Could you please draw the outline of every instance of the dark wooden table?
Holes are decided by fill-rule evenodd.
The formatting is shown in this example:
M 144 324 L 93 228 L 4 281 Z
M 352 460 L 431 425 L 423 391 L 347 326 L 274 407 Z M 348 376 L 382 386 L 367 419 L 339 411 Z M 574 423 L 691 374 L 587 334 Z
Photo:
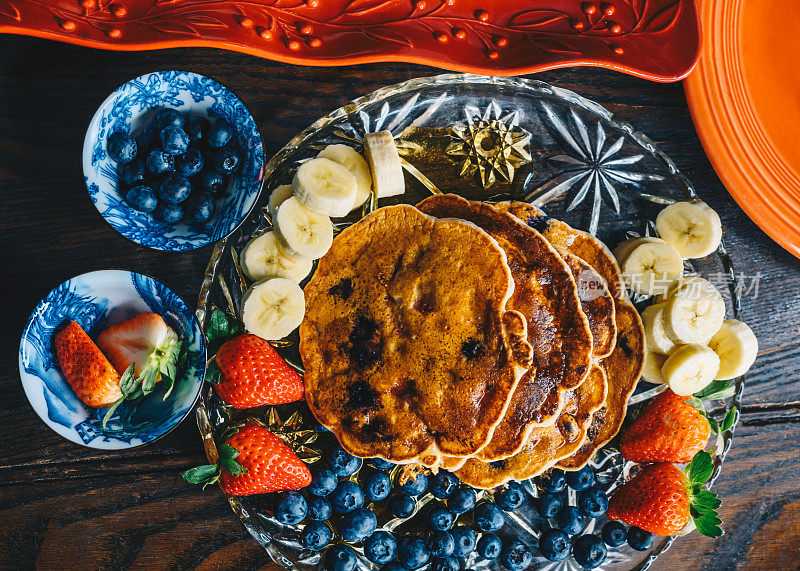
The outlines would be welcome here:
M 154 275 L 189 300 L 195 300 L 210 247 L 179 255 L 149 251 L 127 241 L 104 222 L 89 200 L 83 182 L 80 157 L 85 128 L 100 102 L 121 83 L 148 70 L 191 69 L 222 81 L 244 101 L 259 123 L 268 156 L 318 117 L 369 91 L 416 76 L 437 74 L 432 68 L 401 64 L 360 66 L 332 69 L 291 67 L 212 49 L 187 49 L 140 53 L 111 53 L 21 37 L 0 36 L 0 251 L 2 316 L 0 371 L 0 567 L 17 568 L 176 568 L 271 568 L 267 554 L 249 537 L 217 488 L 202 490 L 183 483 L 180 472 L 205 460 L 193 416 L 166 438 L 140 450 L 107 455 L 64 441 L 44 425 L 29 406 L 19 382 L 17 356 L 20 333 L 32 308 L 53 286 L 70 277 L 97 268 L 126 268 Z M 694 129 L 680 84 L 659 85 L 604 70 L 574 69 L 540 73 L 539 78 L 594 99 L 652 137 L 722 215 L 726 241 L 738 270 L 761 279 L 759 291 L 744 300 L 744 315 L 761 340 L 760 356 L 747 381 L 742 419 L 718 486 L 726 535 L 715 542 L 692 535 L 679 541 L 656 565 L 657 569 L 694 568 L 727 569 L 734 567 L 782 569 L 800 567 L 800 377 L 797 366 L 800 355 L 800 262 L 782 250 L 749 220 L 727 194 L 705 156 Z

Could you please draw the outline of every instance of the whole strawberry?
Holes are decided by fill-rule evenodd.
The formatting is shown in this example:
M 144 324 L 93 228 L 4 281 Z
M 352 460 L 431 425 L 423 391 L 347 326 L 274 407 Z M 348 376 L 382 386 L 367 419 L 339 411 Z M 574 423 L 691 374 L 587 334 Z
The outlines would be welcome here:
M 219 459 L 217 464 L 200 466 L 183 472 L 183 477 L 188 483 L 207 485 L 219 481 L 224 492 L 232 495 L 243 496 L 304 488 L 311 483 L 311 475 L 305 464 L 280 439 L 265 428 L 255 423 L 247 423 L 226 439 L 224 444 L 219 447 Z
M 701 450 L 706 446 L 711 430 L 708 420 L 691 404 L 687 402 L 689 397 L 676 395 L 672 390 L 667 390 L 651 401 L 640 415 L 622 435 L 620 449 L 624 458 L 639 463 L 664 462 L 687 463 Z
M 293 402 L 303 398 L 304 389 L 302 379 L 295 370 L 290 367 L 266 340 L 251 334 L 244 334 L 225 342 L 216 354 L 216 363 L 220 374 L 215 388 L 219 397 L 236 408 L 244 408 Z M 214 382 L 214 378 L 209 379 Z
M 612 520 L 620 520 L 655 534 L 665 536 L 676 534 L 685 528 L 689 521 L 693 520 L 699 532 L 710 537 L 717 537 L 723 533 L 719 526 L 720 522 L 715 510 L 720 506 L 720 501 L 714 493 L 701 488 L 712 473 L 713 467 L 710 455 L 704 451 L 697 454 L 687 469 L 687 475 L 671 463 L 658 463 L 644 466 L 638 474 L 615 491 L 610 498 L 607 517 Z

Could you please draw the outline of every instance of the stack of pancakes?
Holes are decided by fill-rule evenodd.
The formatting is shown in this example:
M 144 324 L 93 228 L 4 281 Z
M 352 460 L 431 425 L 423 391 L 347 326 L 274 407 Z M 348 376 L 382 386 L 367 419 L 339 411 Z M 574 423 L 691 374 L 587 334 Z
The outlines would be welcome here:
M 628 399 L 640 375 L 644 356 L 644 336 L 639 315 L 627 299 L 617 265 L 608 249 L 594 237 L 548 217 L 527 203 L 473 203 L 454 195 L 435 195 L 414 206 L 402 205 L 382 208 L 340 233 L 305 289 L 307 310 L 300 332 L 307 402 L 315 416 L 352 454 L 453 470 L 466 484 L 489 489 L 512 479 L 528 479 L 555 465 L 570 470 L 579 468 L 620 429 Z

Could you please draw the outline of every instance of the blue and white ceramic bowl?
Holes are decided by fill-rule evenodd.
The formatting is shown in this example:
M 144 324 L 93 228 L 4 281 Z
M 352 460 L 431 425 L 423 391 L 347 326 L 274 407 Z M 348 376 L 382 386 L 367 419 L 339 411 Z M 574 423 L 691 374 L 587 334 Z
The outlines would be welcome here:
M 100 213 L 110 225 L 128 239 L 153 249 L 168 251 L 191 250 L 217 241 L 232 233 L 246 217 L 256 203 L 261 188 L 264 156 L 261 137 L 254 119 L 241 101 L 223 86 L 214 80 L 191 72 L 167 71 L 146 74 L 124 84 L 105 100 L 92 119 L 85 137 L 82 157 L 84 174 L 90 197 Z M 118 165 L 106 153 L 106 141 L 111 132 L 122 131 L 136 135 L 148 124 L 156 110 L 161 107 L 171 107 L 190 115 L 204 115 L 211 119 L 223 117 L 234 126 L 238 144 L 243 154 L 240 169 L 231 176 L 228 190 L 223 198 L 217 199 L 213 216 L 207 223 L 200 225 L 184 223 L 168 224 L 157 221 L 151 214 L 136 211 L 126 204 L 120 191 L 120 177 Z
M 200 393 L 206 365 L 206 350 L 201 329 L 192 311 L 181 298 L 167 287 L 149 276 L 123 270 L 102 270 L 82 274 L 63 283 L 50 292 L 37 306 L 29 319 L 22 336 L 19 352 L 19 369 L 23 388 L 33 408 L 46 424 L 62 436 L 76 443 L 98 449 L 128 449 L 148 443 L 171 431 L 192 411 Z M 122 402 L 103 430 L 102 420 L 107 409 L 94 409 L 83 404 L 66 381 L 58 365 L 52 337 L 64 322 L 75 320 L 93 339 L 105 327 L 147 311 L 158 313 L 189 347 L 186 368 L 165 401 L 163 383 L 158 383 L 153 393 L 136 401 Z

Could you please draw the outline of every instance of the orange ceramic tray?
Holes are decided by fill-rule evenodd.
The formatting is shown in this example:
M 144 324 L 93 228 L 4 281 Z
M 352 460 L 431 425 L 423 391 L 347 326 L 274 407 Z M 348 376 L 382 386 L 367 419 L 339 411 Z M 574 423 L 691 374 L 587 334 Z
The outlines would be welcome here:
M 685 76 L 696 63 L 700 38 L 694 0 L 176 0 L 0 0 L 0 32 L 26 34 L 105 49 L 134 50 L 187 46 L 210 46 L 235 50 L 288 63 L 315 65 L 336 65 L 382 61 L 402 61 L 432 65 L 459 71 L 497 75 L 523 74 L 562 66 L 583 65 L 606 67 L 658 81 L 675 81 Z
M 771 237 L 794 255 L 800 257 L 800 98 L 800 45 L 795 34 L 800 27 L 800 13 L 794 3 L 786 0 L 700 0 L 700 11 L 705 40 L 700 62 L 685 84 L 686 93 L 696 127 L 708 156 L 722 181 L 743 210 Z

